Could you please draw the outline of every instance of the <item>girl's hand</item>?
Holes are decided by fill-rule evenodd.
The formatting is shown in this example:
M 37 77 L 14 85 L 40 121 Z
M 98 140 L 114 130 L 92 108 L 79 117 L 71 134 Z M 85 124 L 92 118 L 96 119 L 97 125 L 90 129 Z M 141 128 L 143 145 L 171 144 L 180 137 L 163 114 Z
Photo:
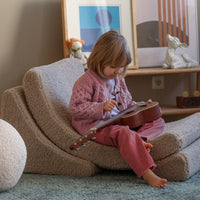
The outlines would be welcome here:
M 104 110 L 107 111 L 112 111 L 115 106 L 118 108 L 117 102 L 113 100 L 109 100 L 105 102 L 104 105 Z
M 147 103 L 152 103 L 152 99 L 148 99 Z

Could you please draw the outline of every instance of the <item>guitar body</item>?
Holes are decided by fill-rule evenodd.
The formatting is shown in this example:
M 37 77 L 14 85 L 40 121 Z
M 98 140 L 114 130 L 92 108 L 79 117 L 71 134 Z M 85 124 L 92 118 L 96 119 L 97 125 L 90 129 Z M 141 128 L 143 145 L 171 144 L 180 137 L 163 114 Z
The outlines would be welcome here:
M 151 122 L 161 117 L 162 116 L 158 102 L 150 102 L 152 103 L 139 104 L 133 107 L 121 112 L 119 115 L 115 116 L 114 117 L 95 127 L 90 129 L 89 132 L 84 135 L 73 144 L 70 147 L 71 150 L 76 149 L 94 137 L 96 133 L 96 131 L 100 130 L 108 126 L 113 125 L 128 125 L 130 129 L 138 128 L 146 123 Z
M 135 110 L 123 115 L 123 116 L 103 126 L 98 129 L 101 129 L 107 126 L 114 125 L 128 125 L 130 129 L 133 129 L 143 125 L 143 124 L 154 121 L 162 116 L 158 102 L 153 102 L 145 104 L 145 106 L 137 107 Z
M 134 111 L 130 113 L 123 115 L 125 116 L 121 118 L 120 123 L 122 125 L 127 125 L 131 128 L 130 129 L 136 128 L 140 126 L 141 126 L 146 123 L 151 122 L 161 117 L 162 115 L 159 106 L 160 105 L 156 102 L 151 102 L 153 103 L 148 103 L 146 107 L 140 107 L 138 108 Z

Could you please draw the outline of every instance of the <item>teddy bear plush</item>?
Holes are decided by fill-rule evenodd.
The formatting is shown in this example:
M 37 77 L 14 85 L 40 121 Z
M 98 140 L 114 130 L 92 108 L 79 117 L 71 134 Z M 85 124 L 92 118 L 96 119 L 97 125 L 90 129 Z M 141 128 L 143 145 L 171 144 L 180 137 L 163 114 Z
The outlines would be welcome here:
M 86 55 L 82 53 L 82 46 L 83 46 L 85 42 L 82 40 L 76 38 L 72 38 L 68 40 L 67 41 L 67 45 L 70 50 L 70 58 L 76 58 L 81 60 L 85 69 L 87 68 L 87 59 Z

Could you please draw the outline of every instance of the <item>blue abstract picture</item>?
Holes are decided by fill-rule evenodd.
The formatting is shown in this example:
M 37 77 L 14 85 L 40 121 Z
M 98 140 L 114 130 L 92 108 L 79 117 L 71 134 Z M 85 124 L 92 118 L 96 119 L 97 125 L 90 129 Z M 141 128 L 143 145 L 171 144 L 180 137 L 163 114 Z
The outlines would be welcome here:
M 85 42 L 82 49 L 83 52 L 91 52 L 93 46 L 99 37 L 104 33 L 112 29 L 116 30 L 116 31 L 120 32 L 120 15 L 119 6 L 79 6 L 80 26 L 80 32 L 81 40 L 84 40 Z

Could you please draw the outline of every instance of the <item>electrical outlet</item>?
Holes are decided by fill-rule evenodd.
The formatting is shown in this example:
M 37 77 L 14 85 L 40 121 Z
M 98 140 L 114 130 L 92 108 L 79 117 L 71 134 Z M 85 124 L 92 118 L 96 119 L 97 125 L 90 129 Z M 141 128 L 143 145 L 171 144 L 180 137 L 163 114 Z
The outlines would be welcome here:
M 161 76 L 152 76 L 152 89 L 164 89 L 164 76 L 163 75 Z

